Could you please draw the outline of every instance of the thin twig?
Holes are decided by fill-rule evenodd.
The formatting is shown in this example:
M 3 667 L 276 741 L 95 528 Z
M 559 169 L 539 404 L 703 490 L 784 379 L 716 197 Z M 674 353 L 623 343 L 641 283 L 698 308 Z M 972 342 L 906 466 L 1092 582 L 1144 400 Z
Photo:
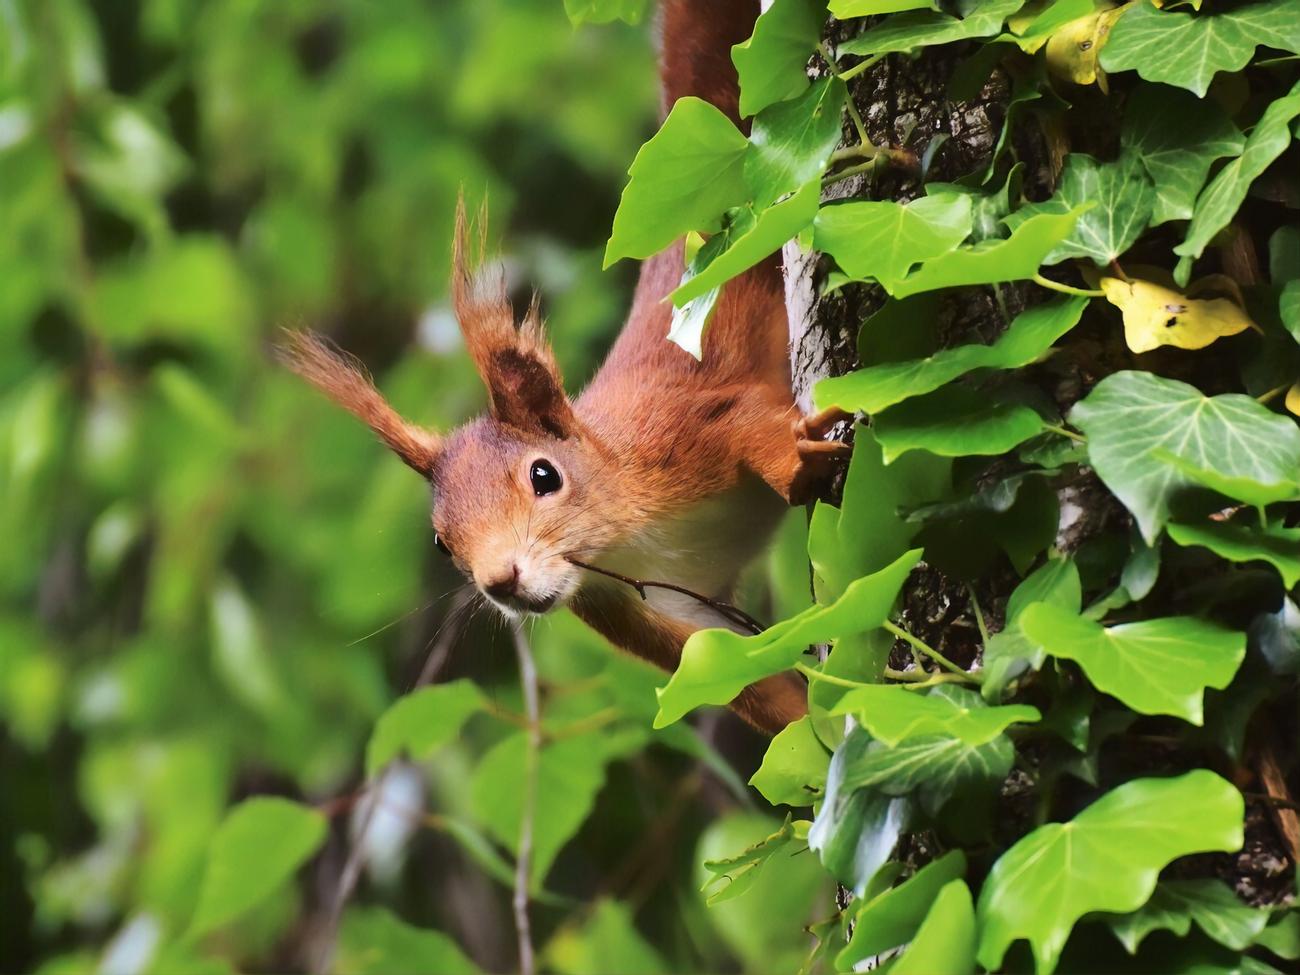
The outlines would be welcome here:
M 354 803 L 371 798 L 362 817 L 354 840 L 338 879 L 338 883 L 321 938 L 321 946 L 312 968 L 313 975 L 325 975 L 333 960 L 338 926 L 342 912 L 357 884 L 364 864 L 366 839 L 380 804 L 379 799 L 392 768 L 390 763 L 371 785 L 356 794 Z M 443 630 L 436 637 L 411 691 L 429 685 L 437 675 L 460 634 L 466 611 L 476 591 L 466 586 L 456 594 L 449 607 Z
M 765 629 L 758 621 L 734 605 L 709 597 L 678 585 L 663 582 L 637 579 L 614 571 L 583 562 L 573 558 L 568 558 L 570 563 L 580 568 L 615 579 L 632 587 L 643 600 L 647 599 L 647 588 L 658 588 L 683 594 L 715 610 L 731 622 L 744 627 L 754 634 L 762 633 Z
M 516 863 L 515 886 L 512 900 L 518 945 L 520 975 L 535 975 L 535 960 L 528 908 L 538 773 L 542 737 L 537 673 L 530 646 L 521 626 L 516 625 L 513 632 L 528 723 L 521 814 Z

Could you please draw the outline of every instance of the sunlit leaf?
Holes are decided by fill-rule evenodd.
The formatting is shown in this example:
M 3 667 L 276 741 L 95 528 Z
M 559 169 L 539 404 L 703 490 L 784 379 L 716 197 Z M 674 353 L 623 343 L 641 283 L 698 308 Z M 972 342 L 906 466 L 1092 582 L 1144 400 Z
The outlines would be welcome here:
M 862 904 L 854 916 L 853 932 L 849 942 L 836 957 L 836 970 L 847 971 L 866 959 L 873 957 L 910 940 L 928 914 L 940 891 L 952 881 L 962 877 L 966 870 L 966 855 L 959 849 L 947 853 L 923 867 L 905 882 L 884 891 Z
M 680 663 L 664 688 L 658 690 L 659 710 L 653 725 L 662 728 L 703 704 L 727 704 L 747 686 L 764 677 L 787 670 L 795 664 L 809 644 L 827 642 L 839 636 L 871 630 L 884 623 L 902 585 L 922 553 L 918 549 L 904 554 L 879 572 L 853 582 L 833 604 L 814 606 L 793 618 L 775 624 L 760 634 L 746 637 L 721 628 L 698 631 L 687 640 Z
M 808 551 L 818 582 L 819 598 L 828 599 L 840 595 L 857 577 L 879 571 L 906 551 L 921 525 L 909 523 L 900 511 L 906 506 L 936 500 L 951 491 L 951 461 L 925 452 L 912 452 L 887 464 L 871 429 L 859 426 L 855 432 L 855 443 L 840 507 L 818 501 L 809 528 Z
M 1155 187 L 1136 153 L 1124 153 L 1116 162 L 1102 163 L 1080 152 L 1067 155 L 1056 193 L 1046 202 L 1024 205 L 1006 220 L 1013 229 L 1035 216 L 1045 214 L 1064 214 L 1090 204 L 1091 208 L 1081 214 L 1071 233 L 1042 259 L 1044 264 L 1055 264 L 1073 257 L 1086 257 L 1103 266 L 1129 249 L 1150 223 L 1156 200 Z
M 1216 72 L 1239 70 L 1252 58 L 1256 47 L 1262 45 L 1300 53 L 1300 4 L 1295 0 L 1267 0 L 1209 14 L 1194 15 L 1180 11 L 1159 9 L 1148 0 L 1142 0 L 1128 8 L 1112 29 L 1109 40 L 1100 57 L 1102 67 L 1109 72 L 1136 70 L 1143 79 L 1182 87 L 1203 98 Z
M 816 214 L 820 188 L 815 178 L 788 198 L 762 211 L 749 229 L 729 240 L 726 248 L 695 275 L 681 284 L 669 297 L 678 305 L 704 295 L 776 251 L 811 223 Z
M 1042 356 L 1053 343 L 1077 323 L 1088 300 L 1080 298 L 1062 298 L 1022 312 L 992 345 L 966 345 L 940 351 L 925 359 L 880 364 L 839 377 L 822 380 L 815 388 L 814 395 L 819 409 L 837 405 L 846 410 L 872 414 L 914 396 L 925 394 L 975 369 L 982 368 L 1012 369 L 1027 365 Z
M 1005 19 L 1021 7 L 1024 0 L 979 0 L 963 19 L 930 10 L 912 10 L 891 16 L 857 36 L 839 45 L 838 53 L 862 56 L 916 50 L 923 47 L 975 38 L 993 36 L 1001 30 Z
M 892 747 L 906 739 L 937 735 L 951 736 L 972 747 L 982 745 L 999 736 L 1013 723 L 1037 722 L 1041 716 L 1036 708 L 1024 704 L 990 708 L 981 701 L 974 707 L 965 699 L 934 693 L 923 695 L 900 686 L 881 684 L 850 689 L 831 710 L 831 714 L 850 714 L 878 741 Z
M 975 912 L 969 888 L 960 880 L 954 880 L 940 890 L 919 929 L 906 949 L 889 970 L 897 975 L 969 975 L 975 971 L 976 929 Z
M 1240 155 L 1245 143 L 1244 136 L 1214 101 L 1199 99 L 1184 91 L 1146 84 L 1140 86 L 1128 96 L 1121 136 L 1121 146 L 1136 153 L 1155 186 L 1156 196 L 1151 225 L 1159 225 L 1170 220 L 1191 219 L 1195 202 L 1216 159 Z
M 1207 770 L 1196 770 L 1175 778 L 1136 780 L 1115 788 L 1068 822 L 1043 825 L 1016 843 L 995 863 L 981 891 L 977 911 L 980 934 L 978 960 L 989 971 L 1000 969 L 1007 948 L 1020 937 L 1029 940 L 1039 975 L 1051 972 L 1076 921 L 1090 911 L 1130 912 L 1140 907 L 1154 891 L 1159 871 L 1175 857 L 1210 851 L 1235 852 L 1243 842 L 1244 801 L 1229 783 Z
M 737 69 L 740 83 L 740 115 L 750 116 L 773 104 L 800 94 L 809 86 L 805 68 L 818 42 L 826 14 L 826 0 L 775 0 L 756 20 L 751 38 L 732 48 L 732 59 Z
M 857 201 L 825 207 L 818 213 L 815 221 L 814 247 L 831 255 L 845 272 L 855 278 L 878 280 L 889 291 L 915 264 L 945 253 L 962 242 L 972 230 L 972 211 L 970 197 L 959 194 L 942 194 L 918 198 L 906 204 L 886 201 Z
M 751 147 L 744 161 L 744 177 L 751 192 L 754 207 L 760 210 L 786 194 L 797 190 L 821 176 L 829 166 L 831 154 L 841 139 L 841 116 L 847 91 L 843 82 L 832 76 L 814 83 L 803 95 L 768 107 L 754 117 L 750 137 Z
M 1148 901 L 1132 914 L 1106 916 L 1106 921 L 1129 953 L 1135 955 L 1142 940 L 1153 931 L 1166 930 L 1185 938 L 1193 922 L 1208 936 L 1228 948 L 1238 951 L 1246 949 L 1263 930 L 1269 919 L 1269 912 L 1246 905 L 1220 879 L 1206 878 L 1191 880 L 1171 880 L 1160 883 Z
M 1141 353 L 1166 345 L 1187 349 L 1202 349 L 1222 337 L 1235 335 L 1255 325 L 1238 302 L 1226 297 L 1197 298 L 1195 286 L 1186 293 L 1138 279 L 1124 280 L 1103 276 L 1100 286 L 1109 302 L 1120 309 L 1123 317 L 1126 342 L 1131 351 Z M 1228 278 L 1229 293 L 1240 294 Z M 1204 285 L 1208 279 L 1202 279 L 1197 285 Z
M 787 726 L 775 736 L 769 744 L 759 768 L 748 782 L 773 805 L 786 804 L 797 807 L 809 805 L 824 787 L 830 755 L 813 730 L 811 717 L 805 716 Z
M 484 705 L 483 694 L 472 681 L 462 679 L 417 690 L 399 699 L 380 716 L 371 735 L 366 751 L 366 771 L 369 776 L 375 775 L 392 759 L 404 754 L 417 761 L 426 758 L 439 746 L 455 738 L 466 720 Z
M 1058 606 L 1040 603 L 1029 606 L 1017 620 L 1025 637 L 1048 654 L 1077 661 L 1095 688 L 1115 697 L 1138 713 L 1174 715 L 1199 726 L 1202 722 L 1203 692 L 1208 687 L 1222 689 L 1228 686 L 1245 656 L 1246 635 L 1194 617 L 1172 617 L 1142 620 L 1108 627 Z
M 916 9 L 929 8 L 933 6 L 928 0 L 830 0 L 829 11 L 832 16 L 840 20 L 855 17 L 864 17 Z
M 598 900 L 580 924 L 565 925 L 547 942 L 544 953 L 547 971 L 553 970 L 560 975 L 606 975 L 610 972 L 620 972 L 629 975 L 670 975 L 672 968 L 638 930 L 634 918 L 634 909 L 630 904 L 603 898 Z
M 239 804 L 229 812 L 212 837 L 197 906 L 189 927 L 189 937 L 198 937 L 225 925 L 256 906 L 292 877 L 298 868 L 317 851 L 326 838 L 327 822 L 323 814 L 311 808 L 280 798 L 254 797 Z
M 1300 580 L 1300 527 L 1287 529 L 1282 522 L 1272 522 L 1265 525 L 1252 524 L 1246 519 L 1235 519 L 1231 521 L 1208 521 L 1197 524 L 1172 522 L 1166 526 L 1166 533 L 1177 543 L 1184 546 L 1200 546 L 1209 549 L 1221 557 L 1233 562 L 1266 561 L 1278 570 L 1287 589 L 1293 588 Z
M 887 463 L 910 450 L 922 449 L 941 456 L 998 455 L 1009 451 L 1043 430 L 1043 420 L 1033 408 L 1013 400 L 994 396 L 961 386 L 950 386 L 892 407 L 874 417 L 873 427 Z
M 1252 130 L 1240 155 L 1228 163 L 1214 178 L 1197 199 L 1184 241 L 1174 248 L 1175 253 L 1183 256 L 1176 273 L 1181 284 L 1190 276 L 1191 260 L 1200 256 L 1213 237 L 1233 219 L 1245 199 L 1251 185 L 1291 143 L 1290 123 L 1300 112 L 1300 81 L 1286 95 L 1272 102 Z M 1297 49 L 1300 49 L 1300 0 L 1286 0 L 1274 6 L 1287 8 L 1292 30 L 1297 36 Z
M 1030 279 L 1037 273 L 1047 254 L 1069 237 L 1085 207 L 1062 213 L 1045 213 L 1030 217 L 1017 225 L 1009 238 L 986 240 L 972 246 L 959 247 L 925 262 L 891 289 L 892 295 L 901 298 L 941 288 L 976 285 Z
M 1045 6 L 1031 3 L 1006 20 L 1009 33 L 998 39 L 1012 40 L 1029 53 L 1034 53 L 1052 36 L 1076 20 L 1094 14 L 1095 0 L 1055 0 Z
M 657 134 L 641 147 L 629 170 L 629 182 L 623 191 L 603 261 L 606 267 L 623 257 L 648 258 L 688 231 L 711 232 L 718 229 L 723 212 L 744 202 L 748 196 L 743 177 L 743 160 L 750 143 L 716 107 L 700 99 L 687 96 L 676 101 Z
M 1300 464 L 1300 430 L 1295 421 L 1272 412 L 1247 396 L 1234 394 L 1206 397 L 1191 385 L 1141 372 L 1123 371 L 1105 378 L 1071 412 L 1071 420 L 1087 435 L 1089 459 L 1106 486 L 1129 508 L 1150 545 L 1168 518 L 1170 500 L 1177 491 L 1197 482 L 1165 458 L 1171 457 L 1220 476 L 1262 486 L 1291 483 Z

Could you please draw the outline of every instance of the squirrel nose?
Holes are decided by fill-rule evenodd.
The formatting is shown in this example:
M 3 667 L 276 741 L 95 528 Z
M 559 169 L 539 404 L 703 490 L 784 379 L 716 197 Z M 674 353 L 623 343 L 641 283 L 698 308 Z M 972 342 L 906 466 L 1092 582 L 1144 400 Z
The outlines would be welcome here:
M 515 563 L 510 566 L 510 574 L 484 584 L 484 590 L 487 595 L 497 599 L 504 599 L 517 594 L 519 579 L 519 568 Z

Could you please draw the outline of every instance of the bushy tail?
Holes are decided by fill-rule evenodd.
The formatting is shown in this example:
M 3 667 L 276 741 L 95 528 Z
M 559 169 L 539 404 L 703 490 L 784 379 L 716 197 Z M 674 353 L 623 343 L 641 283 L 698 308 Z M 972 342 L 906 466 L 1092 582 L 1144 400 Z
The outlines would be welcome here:
M 679 97 L 694 96 L 710 102 L 739 124 L 739 89 L 736 71 L 731 58 L 731 47 L 748 39 L 761 9 L 759 0 L 662 0 L 660 15 L 661 21 L 660 69 L 665 113 Z

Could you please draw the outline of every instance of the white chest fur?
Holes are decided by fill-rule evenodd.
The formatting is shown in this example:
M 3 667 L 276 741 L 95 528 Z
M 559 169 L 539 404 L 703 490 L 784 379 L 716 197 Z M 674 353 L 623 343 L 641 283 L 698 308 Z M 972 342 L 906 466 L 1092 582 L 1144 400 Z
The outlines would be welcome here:
M 783 500 L 758 478 L 747 474 L 735 488 L 693 507 L 660 520 L 638 533 L 635 537 L 601 554 L 598 565 L 641 580 L 671 583 L 713 598 L 728 599 L 743 568 L 762 549 L 786 506 Z M 731 626 L 724 618 L 694 598 L 667 590 L 649 587 L 646 599 L 653 609 L 696 626 Z

